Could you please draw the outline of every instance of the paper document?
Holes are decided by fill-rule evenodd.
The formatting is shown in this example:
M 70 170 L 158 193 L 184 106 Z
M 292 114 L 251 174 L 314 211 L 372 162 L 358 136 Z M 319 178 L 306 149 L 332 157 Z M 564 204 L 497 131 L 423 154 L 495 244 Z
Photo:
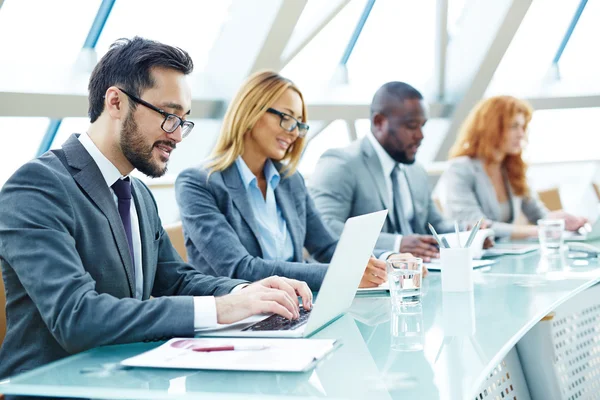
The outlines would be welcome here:
M 298 372 L 307 370 L 313 367 L 317 361 L 333 350 L 339 344 L 336 340 L 314 339 L 296 339 L 218 338 L 175 338 L 154 349 L 122 361 L 122 365 L 136 367 L 191 369 L 257 371 L 281 371 Z
M 497 243 L 494 247 L 484 250 L 483 255 L 485 257 L 489 257 L 505 255 L 520 255 L 535 251 L 539 249 L 539 245 L 537 244 L 506 243 Z

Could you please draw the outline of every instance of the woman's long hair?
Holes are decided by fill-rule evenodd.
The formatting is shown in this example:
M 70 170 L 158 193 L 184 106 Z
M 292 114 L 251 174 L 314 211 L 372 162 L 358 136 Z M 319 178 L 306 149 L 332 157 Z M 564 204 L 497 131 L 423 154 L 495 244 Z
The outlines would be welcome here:
M 516 115 L 522 113 L 525 117 L 525 130 L 532 118 L 533 109 L 528 103 L 511 96 L 496 96 L 481 101 L 470 113 L 461 126 L 457 140 L 450 151 L 449 158 L 464 156 L 480 159 L 485 163 L 494 162 L 498 150 L 504 146 L 507 134 Z M 522 153 L 506 156 L 502 163 L 507 173 L 509 182 L 514 193 L 518 196 L 529 196 L 529 189 L 526 178 L 527 166 L 522 157 Z
M 307 115 L 303 95 L 293 82 L 272 71 L 260 71 L 250 76 L 238 91 L 228 108 L 225 114 L 220 134 L 209 160 L 205 165 L 210 172 L 223 171 L 234 163 L 238 156 L 242 155 L 244 151 L 244 135 L 253 129 L 256 123 L 273 104 L 286 90 L 291 88 L 299 94 L 302 101 L 302 122 L 306 123 Z M 286 175 L 291 175 L 296 171 L 305 143 L 305 139 L 298 137 L 289 149 L 282 160 L 285 164 L 282 171 Z

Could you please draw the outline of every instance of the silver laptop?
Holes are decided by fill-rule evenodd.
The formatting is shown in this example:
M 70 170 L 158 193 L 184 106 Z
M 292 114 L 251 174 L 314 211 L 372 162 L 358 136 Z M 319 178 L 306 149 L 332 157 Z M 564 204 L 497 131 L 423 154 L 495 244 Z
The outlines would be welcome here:
M 300 319 L 290 321 L 277 315 L 264 315 L 254 316 L 233 324 L 225 325 L 220 325 L 216 328 L 197 330 L 195 336 L 254 337 L 306 337 L 314 333 L 345 312 L 351 305 L 368 261 L 371 255 L 387 214 L 387 210 L 381 211 L 351 218 L 347 220 L 321 288 L 311 311 L 307 312 L 300 308 Z
M 600 238 L 600 218 L 598 218 L 591 227 L 587 223 L 587 230 L 585 226 L 580 228 L 579 232 L 564 232 L 564 237 L 565 241 L 588 241 L 595 240 Z

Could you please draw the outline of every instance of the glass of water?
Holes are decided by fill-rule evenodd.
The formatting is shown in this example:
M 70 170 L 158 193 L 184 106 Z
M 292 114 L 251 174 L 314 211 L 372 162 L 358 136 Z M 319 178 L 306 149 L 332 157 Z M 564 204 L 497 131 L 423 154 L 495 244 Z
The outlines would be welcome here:
M 565 221 L 561 219 L 541 219 L 537 221 L 538 227 L 538 233 L 541 250 L 545 253 L 558 253 L 562 247 L 564 242 L 563 234 L 565 226 Z
M 421 304 L 417 304 L 412 306 L 404 308 L 402 312 L 392 311 L 391 315 L 390 330 L 391 339 L 390 346 L 391 350 L 400 351 L 416 351 L 423 350 L 424 340 L 423 313 Z
M 397 311 L 407 306 L 421 303 L 422 271 L 422 258 L 411 258 L 402 259 L 394 259 L 387 262 L 387 268 L 390 296 L 392 304 L 392 309 Z

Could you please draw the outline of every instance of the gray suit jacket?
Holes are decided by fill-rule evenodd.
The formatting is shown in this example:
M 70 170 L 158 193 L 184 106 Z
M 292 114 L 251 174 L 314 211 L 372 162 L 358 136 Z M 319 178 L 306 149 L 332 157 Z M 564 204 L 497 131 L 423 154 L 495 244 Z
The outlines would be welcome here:
M 318 290 L 327 270 L 327 265 L 316 263 L 303 263 L 303 247 L 318 261 L 328 263 L 331 259 L 337 244 L 337 237 L 331 233 L 322 221 L 306 189 L 303 179 L 299 173 L 281 179 L 275 191 L 275 197 L 285 219 L 293 242 L 294 254 L 293 262 L 266 260 L 262 259 L 262 252 L 258 239 L 257 223 L 247 197 L 246 189 L 235 164 L 222 171 L 210 174 L 201 167 L 186 169 L 178 177 L 176 183 L 176 197 L 180 208 L 187 252 L 191 264 L 204 273 L 209 274 L 239 278 L 252 281 L 273 275 L 279 275 L 304 281 L 314 290 Z
M 495 189 L 480 160 L 464 156 L 450 160 L 447 168 L 440 179 L 440 198 L 445 214 L 450 218 L 474 221 L 482 217 L 493 221 L 491 228 L 495 231 L 495 235 L 499 237 L 510 236 L 514 228 L 513 223 L 521 210 L 530 222 L 534 222 L 546 215 L 548 211 L 533 190 L 529 198 L 515 196 L 507 181 L 508 194 L 511 207 L 512 218 L 509 223 L 501 222 L 501 214 L 500 205 L 497 199 Z
M 140 180 L 132 179 L 133 195 L 139 219 L 143 259 L 143 301 L 132 298 L 135 292 L 133 277 L 134 269 L 130 259 L 126 235 L 110 190 L 107 186 L 98 167 L 74 134 L 59 150 L 51 151 L 25 164 L 6 182 L 0 194 L 0 258 L 7 295 L 7 335 L 0 351 L 0 378 L 24 371 L 87 349 L 103 345 L 164 339 L 176 336 L 194 336 L 193 296 L 224 295 L 243 281 L 205 276 L 180 259 L 161 225 L 155 202 L 148 188 Z M 150 295 L 157 298 L 148 301 Z
M 330 149 L 322 155 L 309 182 L 309 189 L 317 207 L 332 230 L 339 234 L 346 220 L 351 217 L 390 208 L 387 189 L 380 161 L 367 137 L 343 149 Z M 426 224 L 430 222 L 439 233 L 450 232 L 454 226 L 440 215 L 432 199 L 426 171 L 421 165 L 416 164 L 406 165 L 406 176 L 411 193 L 415 216 L 415 234 L 430 234 Z M 393 248 L 399 228 L 394 226 L 389 213 L 376 245 L 377 248 L 392 251 L 399 251 Z

